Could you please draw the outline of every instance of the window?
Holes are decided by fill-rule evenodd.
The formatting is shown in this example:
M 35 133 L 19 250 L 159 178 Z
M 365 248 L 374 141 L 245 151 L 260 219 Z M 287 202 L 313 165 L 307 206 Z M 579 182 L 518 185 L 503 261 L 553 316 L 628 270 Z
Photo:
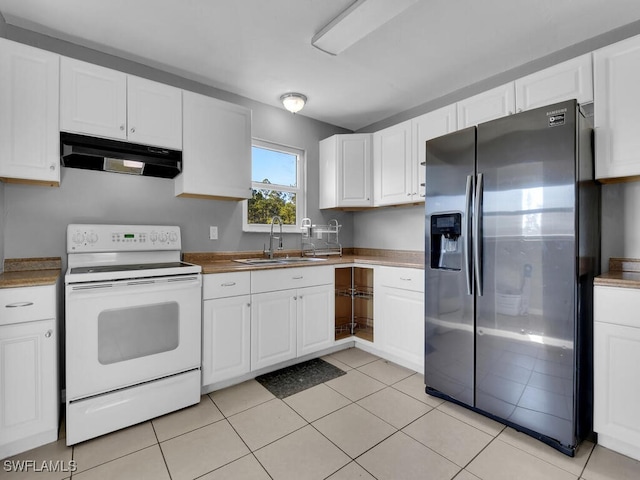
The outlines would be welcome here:
M 277 215 L 282 219 L 284 232 L 300 232 L 301 219 L 305 216 L 304 161 L 305 157 L 303 150 L 254 139 L 252 147 L 252 198 L 245 202 L 243 225 L 243 231 L 270 231 L 272 217 Z

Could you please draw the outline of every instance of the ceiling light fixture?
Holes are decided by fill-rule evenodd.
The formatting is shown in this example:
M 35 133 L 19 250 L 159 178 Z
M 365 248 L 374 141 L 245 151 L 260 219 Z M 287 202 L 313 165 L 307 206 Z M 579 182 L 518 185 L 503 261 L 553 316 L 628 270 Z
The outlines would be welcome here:
M 357 0 L 319 31 L 311 40 L 312 46 L 332 55 L 337 55 L 369 34 L 414 4 L 418 0 Z
M 304 106 L 308 98 L 304 95 L 299 93 L 290 92 L 285 94 L 280 97 L 280 99 L 286 109 L 292 113 L 296 113 L 300 111 Z

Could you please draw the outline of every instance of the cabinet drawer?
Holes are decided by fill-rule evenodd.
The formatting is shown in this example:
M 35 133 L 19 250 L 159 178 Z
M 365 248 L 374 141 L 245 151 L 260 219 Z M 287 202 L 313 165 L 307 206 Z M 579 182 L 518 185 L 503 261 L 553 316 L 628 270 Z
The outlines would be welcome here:
M 208 274 L 203 276 L 203 300 L 228 297 L 243 295 L 248 295 L 250 292 L 250 272 L 228 272 L 230 273 Z
M 257 293 L 298 288 L 333 283 L 333 274 L 334 270 L 332 266 L 315 267 L 300 267 L 255 271 L 251 273 L 251 293 Z
M 0 325 L 5 325 L 30 321 L 56 318 L 56 290 L 55 285 L 49 285 L 45 286 L 11 288 L 0 289 Z
M 424 270 L 412 268 L 390 267 L 379 267 L 379 279 L 381 285 L 396 288 L 420 292 L 424 292 Z
M 594 321 L 640 328 L 640 317 L 637 313 L 640 309 L 640 289 L 615 287 L 594 286 Z

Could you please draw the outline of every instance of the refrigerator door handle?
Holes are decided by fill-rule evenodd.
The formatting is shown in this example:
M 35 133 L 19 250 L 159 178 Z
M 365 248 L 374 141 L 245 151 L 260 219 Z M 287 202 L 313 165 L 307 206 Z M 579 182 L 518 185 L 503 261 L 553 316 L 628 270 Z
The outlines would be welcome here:
M 472 231 L 471 208 L 471 204 L 473 189 L 473 175 L 468 175 L 466 180 L 465 211 L 464 213 L 465 217 L 465 229 L 464 233 L 465 237 L 464 247 L 465 269 L 467 295 L 473 295 L 473 283 L 472 279 L 473 263 L 471 254 L 472 248 Z
M 482 249 L 483 245 L 481 228 L 482 226 L 482 220 L 481 216 L 483 199 L 483 174 L 479 173 L 477 176 L 477 182 L 476 186 L 473 225 L 473 237 L 474 253 L 475 275 L 477 296 L 483 296 L 483 282 L 482 259 L 483 253 Z

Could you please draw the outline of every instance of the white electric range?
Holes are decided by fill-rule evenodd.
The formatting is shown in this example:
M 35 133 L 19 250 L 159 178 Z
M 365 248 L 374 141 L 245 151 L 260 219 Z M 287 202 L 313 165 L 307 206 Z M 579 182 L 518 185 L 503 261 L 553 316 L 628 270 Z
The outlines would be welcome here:
M 65 276 L 66 400 L 67 445 L 71 445 L 199 402 L 200 397 L 201 333 L 201 267 L 181 261 L 181 241 L 180 228 L 175 226 L 71 224 L 67 229 L 68 268 Z

